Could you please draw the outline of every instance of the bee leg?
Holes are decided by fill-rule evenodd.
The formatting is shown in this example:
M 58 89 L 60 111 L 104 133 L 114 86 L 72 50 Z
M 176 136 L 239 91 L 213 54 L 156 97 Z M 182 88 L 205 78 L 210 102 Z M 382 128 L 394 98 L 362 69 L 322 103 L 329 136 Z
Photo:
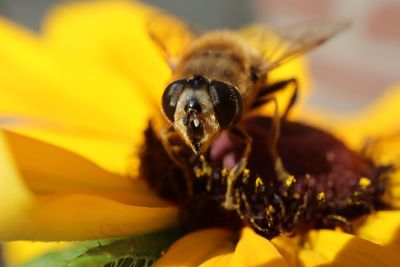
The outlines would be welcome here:
M 193 196 L 193 183 L 192 185 L 193 177 L 193 172 L 190 166 L 190 163 L 185 156 L 181 155 L 182 149 L 180 146 L 171 144 L 169 139 L 172 137 L 176 137 L 177 133 L 170 127 L 161 130 L 160 132 L 161 142 L 165 151 L 170 159 L 177 166 L 182 170 L 184 175 L 188 194 L 188 196 Z
M 249 155 L 251 151 L 252 139 L 248 134 L 238 128 L 233 128 L 230 132 L 242 138 L 244 138 L 245 142 L 245 148 L 242 157 L 238 163 L 230 170 L 227 176 L 227 188 L 224 203 L 222 204 L 225 209 L 229 210 L 233 210 L 237 208 L 234 202 L 234 192 L 233 188 L 234 184 L 237 179 L 243 172 L 246 168 Z
M 274 97 L 270 97 L 270 101 L 273 102 L 275 107 L 274 112 L 272 119 L 271 133 L 270 134 L 269 141 L 270 153 L 274 162 L 274 166 L 275 170 L 278 180 L 279 180 L 286 183 L 287 185 L 288 178 L 289 180 L 292 176 L 285 169 L 281 158 L 279 155 L 277 148 L 277 144 L 279 139 L 280 133 L 280 125 L 281 119 L 279 115 L 279 111 L 277 98 L 273 96 Z
M 286 82 L 277 83 L 265 89 L 268 89 L 268 93 L 263 93 L 259 94 L 262 98 L 258 99 L 252 106 L 251 108 L 254 109 L 260 106 L 269 102 L 273 102 L 275 107 L 274 112 L 272 119 L 271 133 L 270 134 L 269 141 L 270 153 L 272 157 L 274 162 L 274 166 L 277 176 L 280 181 L 284 182 L 288 181 L 288 179 L 292 177 L 285 169 L 282 162 L 281 158 L 279 156 L 277 149 L 277 145 L 280 134 L 280 125 L 281 119 L 279 115 L 278 102 L 276 96 L 271 96 L 267 97 L 269 93 L 277 91 L 283 88 L 281 84 Z M 290 101 L 294 103 L 296 97 L 292 97 Z M 285 111 L 287 116 L 288 110 Z M 274 88 L 271 87 L 274 86 Z
M 268 98 L 264 98 L 267 96 L 271 95 L 271 94 L 282 90 L 286 88 L 288 87 L 286 86 L 292 85 L 294 89 L 293 93 L 290 97 L 288 104 L 284 112 L 283 111 L 282 119 L 286 119 L 292 107 L 293 107 L 297 100 L 298 96 L 298 83 L 296 78 L 291 78 L 291 79 L 280 81 L 270 85 L 260 90 L 259 95 L 258 93 L 257 99 L 251 108 L 253 109 L 258 107 L 268 102 Z
M 298 95 L 298 84 L 297 79 L 293 78 L 291 79 L 286 81 L 288 86 L 291 83 L 294 89 L 290 97 L 290 99 L 283 114 L 281 118 L 285 120 L 286 120 L 290 111 L 294 105 L 297 101 Z
M 303 197 L 302 202 L 297 208 L 297 210 L 293 219 L 293 230 L 295 230 L 296 229 L 299 222 L 301 222 L 302 218 L 304 218 L 306 215 L 307 210 L 309 206 L 310 191 L 307 191 Z M 294 235 L 294 232 L 293 233 Z

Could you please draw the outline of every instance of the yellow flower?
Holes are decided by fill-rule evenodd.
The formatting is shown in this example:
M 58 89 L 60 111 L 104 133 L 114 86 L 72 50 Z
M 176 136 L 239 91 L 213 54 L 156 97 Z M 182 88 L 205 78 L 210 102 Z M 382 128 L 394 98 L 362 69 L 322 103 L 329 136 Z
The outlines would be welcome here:
M 38 35 L 0 18 L 0 120 L 4 126 L 1 133 L 0 226 L 0 239 L 4 241 L 17 240 L 67 241 L 129 236 L 168 228 L 178 224 L 178 207 L 159 198 L 140 176 L 138 155 L 145 141 L 143 133 L 150 119 L 159 115 L 159 100 L 170 75 L 170 71 L 159 49 L 149 38 L 146 26 L 152 9 L 139 4 L 122 1 L 81 3 L 57 7 L 45 21 L 42 33 Z M 224 229 L 210 228 L 192 232 L 177 240 L 157 262 L 156 266 L 319 266 L 323 265 L 348 266 L 397 266 L 400 262 L 398 254 L 400 235 L 400 212 L 393 210 L 377 211 L 357 223 L 352 235 L 338 230 L 312 230 L 295 237 L 276 236 L 270 241 L 249 227 L 243 227 L 238 240 L 234 232 Z M 361 142 L 368 137 L 380 139 L 373 143 L 371 155 L 379 164 L 400 164 L 399 136 L 393 134 L 400 130 L 397 104 L 400 100 L 400 89 L 393 89 L 383 100 L 361 117 L 348 121 L 331 119 L 326 123 L 327 114 L 321 117 L 299 110 L 298 118 L 313 122 L 332 131 L 343 138 L 354 150 L 361 150 Z M 304 64 L 301 60 L 295 60 L 271 74 L 273 80 L 296 76 L 305 88 L 308 82 L 303 72 Z M 385 199 L 395 207 L 399 207 L 399 173 L 395 172 L 390 175 Z M 368 188 L 368 177 L 360 177 L 360 185 Z M 318 199 L 322 200 L 326 197 L 320 193 Z

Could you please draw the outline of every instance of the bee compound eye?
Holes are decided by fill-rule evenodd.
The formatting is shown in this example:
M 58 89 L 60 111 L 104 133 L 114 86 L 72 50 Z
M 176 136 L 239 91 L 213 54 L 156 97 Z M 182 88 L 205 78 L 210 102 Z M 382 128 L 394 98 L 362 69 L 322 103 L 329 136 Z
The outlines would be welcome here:
M 209 88 L 209 92 L 213 106 L 216 116 L 221 128 L 226 129 L 231 127 L 235 125 L 240 119 L 242 115 L 243 109 L 243 103 L 242 98 L 237 88 L 231 85 L 222 82 L 216 81 L 211 81 Z
M 162 107 L 163 111 L 169 120 L 172 122 L 174 121 L 174 115 L 179 98 L 185 86 L 186 82 L 185 80 L 178 80 L 168 85 L 163 94 L 162 99 Z

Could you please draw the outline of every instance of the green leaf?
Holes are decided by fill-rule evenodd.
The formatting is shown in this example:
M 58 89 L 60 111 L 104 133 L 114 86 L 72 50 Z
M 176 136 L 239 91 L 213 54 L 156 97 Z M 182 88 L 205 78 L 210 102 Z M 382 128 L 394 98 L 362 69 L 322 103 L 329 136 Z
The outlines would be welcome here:
M 152 265 L 172 243 L 180 236 L 177 230 L 166 231 L 131 237 L 123 239 L 114 239 L 93 241 L 77 242 L 70 248 L 60 251 L 50 252 L 28 263 L 18 266 L 21 267 L 41 267 L 45 266 L 58 267 L 131 267 L 147 267 Z

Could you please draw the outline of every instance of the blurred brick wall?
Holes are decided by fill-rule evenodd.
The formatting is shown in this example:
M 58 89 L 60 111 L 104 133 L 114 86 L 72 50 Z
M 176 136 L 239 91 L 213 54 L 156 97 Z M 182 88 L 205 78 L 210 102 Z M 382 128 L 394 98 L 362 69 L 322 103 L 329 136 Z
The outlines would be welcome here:
M 310 101 L 310 105 L 327 107 L 333 110 L 343 112 L 350 112 L 358 110 L 378 96 L 385 89 L 396 83 L 400 83 L 400 0 L 394 0 L 264 0 L 252 0 L 253 8 L 259 20 L 271 23 L 285 24 L 295 21 L 313 18 L 341 18 L 350 19 L 353 24 L 351 29 L 337 37 L 316 51 L 310 54 L 310 60 L 314 81 L 315 92 Z

